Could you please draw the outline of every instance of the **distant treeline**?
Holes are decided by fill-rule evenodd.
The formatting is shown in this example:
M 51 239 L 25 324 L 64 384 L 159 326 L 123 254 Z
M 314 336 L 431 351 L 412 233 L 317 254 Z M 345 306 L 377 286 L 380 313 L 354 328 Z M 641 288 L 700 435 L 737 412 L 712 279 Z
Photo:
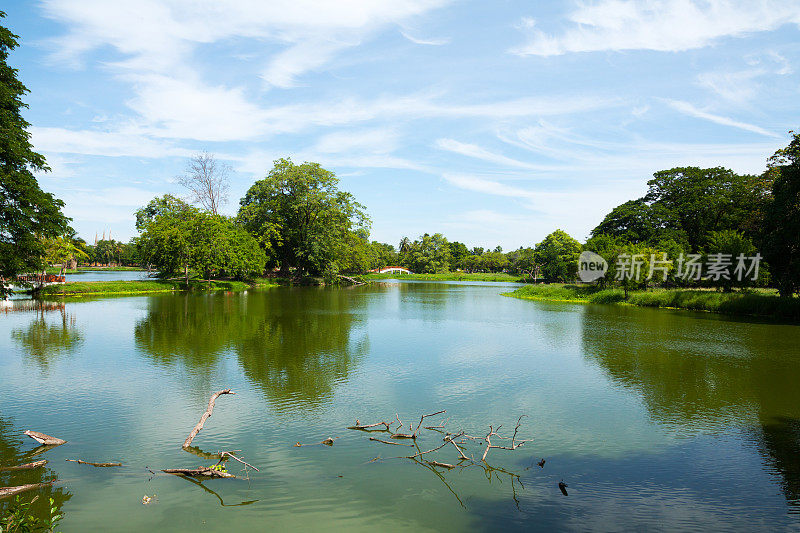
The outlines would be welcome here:
M 416 273 L 473 272 L 507 273 L 538 281 L 575 282 L 580 252 L 586 250 L 598 253 L 608 262 L 608 271 L 596 284 L 636 290 L 654 285 L 678 287 L 716 286 L 730 291 L 735 287 L 775 285 L 784 296 L 796 293 L 800 287 L 800 136 L 793 133 L 791 143 L 768 160 L 766 171 L 758 175 L 741 175 L 724 168 L 685 167 L 655 172 L 645 196 L 617 205 L 592 231 L 585 244 L 557 229 L 536 245 L 505 252 L 499 247 L 486 249 L 448 240 L 442 233 L 425 234 L 413 240 L 405 236 L 396 246 L 369 240 L 370 221 L 363 207 L 348 193 L 339 190 L 336 176 L 313 162 L 297 165 L 287 159 L 278 160 L 267 177 L 254 183 L 241 200 L 237 217 L 227 217 L 192 206 L 171 195 L 156 198 L 137 212 L 137 228 L 141 235 L 127 244 L 102 240 L 93 247 L 78 243 L 85 254 L 83 262 L 150 265 L 166 275 L 195 273 L 206 278 L 243 278 L 277 270 L 284 275 L 334 277 L 338 273 L 362 273 L 387 266 L 403 266 Z M 619 269 L 634 269 L 642 275 L 636 278 Z

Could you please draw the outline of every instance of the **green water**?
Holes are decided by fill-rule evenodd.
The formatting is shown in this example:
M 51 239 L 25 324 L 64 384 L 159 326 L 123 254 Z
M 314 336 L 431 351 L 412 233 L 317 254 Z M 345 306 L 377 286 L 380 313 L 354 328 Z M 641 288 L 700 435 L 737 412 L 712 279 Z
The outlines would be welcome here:
M 18 301 L 0 309 L 0 466 L 30 460 L 37 443 L 21 434 L 28 428 L 70 441 L 34 457 L 50 460 L 45 470 L 0 474 L 0 487 L 57 478 L 54 488 L 39 490 L 38 513 L 51 495 L 64 515 L 59 530 L 168 531 L 313 530 L 339 531 L 582 530 L 670 529 L 737 530 L 798 530 L 800 522 L 800 336 L 798 326 L 675 311 L 533 302 L 499 296 L 510 286 L 407 282 L 378 284 L 350 289 L 281 288 L 243 293 L 177 294 L 67 301 L 64 305 Z M 389 434 L 346 430 L 347 425 L 395 419 L 416 423 L 422 413 L 448 409 L 432 426 L 449 417 L 446 429 L 482 437 L 491 423 L 510 434 L 518 417 L 525 414 L 519 437 L 535 439 L 514 451 L 492 450 L 486 461 L 498 471 L 473 466 L 439 471 L 397 456 L 414 449 L 367 440 Z M 207 480 L 200 484 L 152 470 L 213 464 L 180 449 L 214 390 L 233 388 L 236 396 L 223 396 L 194 444 L 203 451 L 236 450 L 259 470 L 245 479 Z M 424 429 L 417 443 L 423 451 L 442 444 L 442 434 Z M 121 461 L 126 467 L 103 469 L 64 460 Z M 456 464 L 457 454 L 452 446 L 425 457 Z M 334 446 L 292 446 L 321 440 L 336 437 Z M 469 442 L 468 454 L 482 455 L 483 447 Z M 142 506 L 142 496 L 156 493 L 156 502 Z M 238 463 L 228 462 L 229 472 L 244 475 Z M 562 495 L 557 485 L 563 478 L 570 495 Z

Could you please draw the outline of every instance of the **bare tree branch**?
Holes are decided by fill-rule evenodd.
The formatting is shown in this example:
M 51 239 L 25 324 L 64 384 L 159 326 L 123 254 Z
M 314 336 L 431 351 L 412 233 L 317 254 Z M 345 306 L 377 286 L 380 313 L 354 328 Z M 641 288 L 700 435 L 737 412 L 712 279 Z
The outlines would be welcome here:
M 191 201 L 200 205 L 206 210 L 216 215 L 228 199 L 230 166 L 216 161 L 214 155 L 203 151 L 189 159 L 185 173 L 177 178 L 178 182 L 190 191 L 192 196 Z
M 207 419 L 212 415 L 216 399 L 221 395 L 226 394 L 235 394 L 229 389 L 224 389 L 213 394 L 209 401 L 207 409 L 200 418 L 200 420 L 193 429 L 183 444 L 184 449 L 189 447 L 194 439 L 203 427 Z

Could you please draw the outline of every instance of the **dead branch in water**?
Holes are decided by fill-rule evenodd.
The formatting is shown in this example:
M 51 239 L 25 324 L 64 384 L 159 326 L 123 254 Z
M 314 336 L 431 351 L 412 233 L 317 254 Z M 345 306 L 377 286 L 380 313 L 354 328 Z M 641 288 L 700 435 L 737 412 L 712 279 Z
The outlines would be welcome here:
M 437 461 L 424 461 L 426 462 L 430 465 L 432 466 L 441 467 L 445 468 L 450 469 L 456 468 L 456 466 L 451 464 L 439 462 Z
M 47 459 L 14 466 L 0 467 L 0 471 L 13 471 L 33 469 L 41 467 L 48 463 Z
M 232 458 L 237 461 L 243 464 L 247 467 L 249 467 L 259 472 L 261 471 L 256 467 L 246 462 L 235 455 L 231 452 L 224 451 L 219 453 L 220 459 L 217 464 L 223 461 L 226 456 Z M 327 440 L 331 440 L 331 446 L 332 444 L 332 439 L 325 439 Z M 326 441 L 321 442 L 326 444 Z
M 206 410 L 183 444 L 182 448 L 188 448 L 191 444 L 193 440 L 202 429 L 207 419 L 212 415 L 216 399 L 221 395 L 226 394 L 236 394 L 230 390 L 232 389 L 224 389 L 213 394 L 210 399 Z
M 362 425 L 357 418 L 353 426 L 348 426 L 347 429 L 356 430 L 369 430 L 370 428 L 374 428 L 379 426 L 383 426 L 386 428 L 382 430 L 373 430 L 376 431 L 389 431 L 392 424 L 394 424 L 394 421 L 388 423 L 386 422 L 380 422 L 372 424 Z
M 412 444 L 408 444 L 396 442 L 388 441 L 373 437 L 370 437 L 369 440 L 374 441 L 380 442 L 386 444 L 393 445 L 406 446 L 413 447 L 413 445 Z
M 193 477 L 229 478 L 235 478 L 235 476 L 226 472 L 219 471 L 209 467 L 199 467 L 195 469 L 162 469 L 162 472 L 178 475 Z
M 298 441 L 293 447 L 310 446 L 321 445 L 332 446 L 334 442 L 334 440 L 338 438 L 339 437 L 333 438 L 328 437 L 322 441 L 315 443 L 310 443 L 302 444 Z
M 66 459 L 66 461 L 79 463 L 80 464 L 85 464 L 90 465 L 96 467 L 113 467 L 124 466 L 120 463 L 116 462 L 102 462 L 104 463 L 97 462 L 93 462 L 85 461 L 78 459 Z
M 424 418 L 429 417 L 435 416 L 435 415 L 444 413 L 447 411 L 445 410 L 441 410 L 434 413 L 428 414 L 423 414 L 421 417 L 417 427 L 416 430 L 414 430 L 413 434 L 415 438 L 419 433 L 420 428 Z
M 518 430 L 521 424 L 521 419 L 526 415 L 521 415 L 519 418 L 512 437 L 510 437 L 511 441 L 511 447 L 493 445 L 491 442 L 491 437 L 496 436 L 501 439 L 508 439 L 509 437 L 501 437 L 491 425 L 489 428 L 489 432 L 485 438 L 487 445 L 482 457 L 480 461 L 485 461 L 487 455 L 490 449 L 496 449 L 515 450 L 526 442 L 530 442 L 532 439 L 516 441 Z M 497 430 L 499 430 L 501 426 L 497 426 Z
M 54 480 L 49 482 L 21 485 L 20 486 L 6 487 L 0 488 L 0 499 L 6 498 L 26 491 L 33 490 L 50 486 L 56 481 Z
M 35 440 L 41 444 L 46 445 L 61 445 L 66 443 L 67 441 L 38 432 L 30 430 L 27 430 L 23 433 Z

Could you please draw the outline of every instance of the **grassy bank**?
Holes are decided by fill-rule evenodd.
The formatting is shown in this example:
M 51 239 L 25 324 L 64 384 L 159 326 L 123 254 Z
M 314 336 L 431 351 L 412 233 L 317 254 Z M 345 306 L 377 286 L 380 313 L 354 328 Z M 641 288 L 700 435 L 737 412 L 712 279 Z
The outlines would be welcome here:
M 400 274 L 396 273 L 380 274 L 371 273 L 363 276 L 364 279 L 371 280 L 394 279 L 432 281 L 479 281 L 502 282 L 516 282 L 520 281 L 519 276 L 513 276 L 506 273 L 476 273 L 450 272 L 452 273 L 430 274 Z
M 206 281 L 202 280 L 190 280 L 188 288 L 183 281 L 173 280 L 146 280 L 122 281 L 72 282 L 44 287 L 39 291 L 38 296 L 66 296 L 106 294 L 110 295 L 184 291 L 214 291 L 219 290 L 238 291 L 256 287 L 266 287 L 276 285 L 272 280 L 260 278 L 250 282 L 219 280 Z
M 712 290 L 664 289 L 630 292 L 626 301 L 623 289 L 609 289 L 599 290 L 595 287 L 570 285 L 551 284 L 525 286 L 505 295 L 529 300 L 614 304 L 623 304 L 647 307 L 672 308 L 694 310 L 736 315 L 763 316 L 800 321 L 800 298 L 780 298 L 776 293 L 769 291 L 739 291 L 731 293 L 725 293 Z

